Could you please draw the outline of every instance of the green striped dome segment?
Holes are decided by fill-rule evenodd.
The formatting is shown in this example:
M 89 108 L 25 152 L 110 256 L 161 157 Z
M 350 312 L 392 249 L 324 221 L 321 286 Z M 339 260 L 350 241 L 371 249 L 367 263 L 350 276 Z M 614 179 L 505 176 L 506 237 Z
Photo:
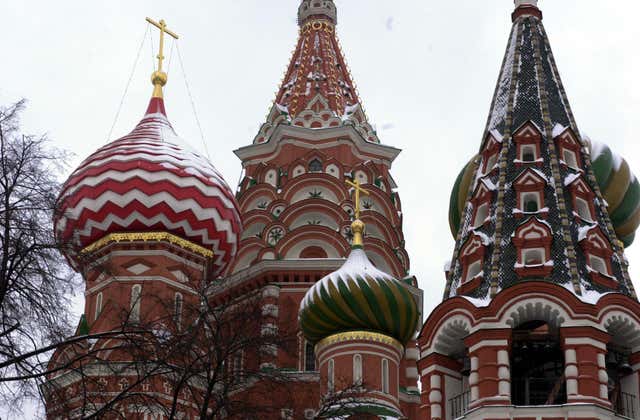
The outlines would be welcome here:
M 611 151 L 607 145 L 587 140 L 591 153 L 591 159 L 596 178 L 604 198 L 607 202 L 609 214 L 617 236 L 627 248 L 633 242 L 636 230 L 640 224 L 640 184 L 635 176 L 631 171 L 629 166 L 625 159 Z
M 456 238 L 461 223 L 461 219 L 467 199 L 467 195 L 474 175 L 474 162 L 477 156 L 474 156 L 465 166 L 461 171 L 456 179 L 451 193 L 449 207 L 449 223 L 451 232 L 454 238 Z
M 597 182 L 604 198 L 608 205 L 608 211 L 618 239 L 627 247 L 631 245 L 635 237 L 635 233 L 640 223 L 640 184 L 627 163 L 623 158 L 612 152 L 607 145 L 593 142 L 586 138 L 586 142 L 590 148 L 592 165 Z M 455 238 L 460 227 L 461 219 L 466 201 L 466 197 L 473 178 L 474 157 L 463 169 L 458 176 L 451 192 L 449 212 L 449 221 L 452 234 Z
M 401 282 L 374 267 L 367 257 L 363 249 L 353 249 L 344 265 L 338 270 L 326 276 L 309 289 L 300 306 L 299 319 L 301 329 L 307 339 L 314 342 L 336 333 L 357 330 L 375 331 L 392 337 L 405 344 L 415 332 L 419 315 L 416 303 L 409 291 Z

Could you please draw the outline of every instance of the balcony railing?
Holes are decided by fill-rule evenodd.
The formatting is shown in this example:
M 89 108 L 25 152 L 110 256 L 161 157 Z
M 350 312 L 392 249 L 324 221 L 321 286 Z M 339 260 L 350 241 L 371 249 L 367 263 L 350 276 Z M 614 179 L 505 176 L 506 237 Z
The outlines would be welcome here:
M 632 419 L 636 419 L 637 412 L 636 407 L 636 396 L 624 392 L 620 392 L 614 402 L 614 406 L 616 414 Z
M 455 397 L 449 400 L 449 404 L 451 412 L 451 418 L 455 419 L 463 416 L 468 410 L 470 399 L 470 391 L 466 391 Z

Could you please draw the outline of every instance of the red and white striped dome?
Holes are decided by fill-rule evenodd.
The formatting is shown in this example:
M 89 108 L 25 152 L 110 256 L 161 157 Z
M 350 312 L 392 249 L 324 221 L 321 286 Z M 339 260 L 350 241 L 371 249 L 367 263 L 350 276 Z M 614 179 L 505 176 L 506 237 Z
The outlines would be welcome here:
M 58 201 L 59 215 L 55 221 L 56 236 L 65 246 L 67 256 L 78 268 L 78 251 L 113 233 L 136 232 L 166 232 L 213 251 L 215 275 L 222 273 L 236 254 L 241 226 L 237 204 L 232 192 L 220 174 L 207 159 L 178 145 L 182 143 L 168 121 L 162 98 L 152 98 L 145 116 L 131 133 L 99 149 L 85 160 L 72 174 L 64 185 Z

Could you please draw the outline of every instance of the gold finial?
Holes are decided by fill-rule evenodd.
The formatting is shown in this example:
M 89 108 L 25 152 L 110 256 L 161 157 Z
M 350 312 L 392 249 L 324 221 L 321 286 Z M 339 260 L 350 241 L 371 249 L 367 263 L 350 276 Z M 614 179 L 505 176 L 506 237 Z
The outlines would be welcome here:
M 363 245 L 363 236 L 365 225 L 360 219 L 360 209 L 361 205 L 360 200 L 360 194 L 370 195 L 369 191 L 361 187 L 360 181 L 356 179 L 354 182 L 347 180 L 345 181 L 347 185 L 351 186 L 355 191 L 355 210 L 355 219 L 352 223 L 351 227 L 353 235 L 352 247 L 356 248 L 361 248 Z
M 167 33 L 175 39 L 179 39 L 178 35 L 168 29 L 164 20 L 157 22 L 147 17 L 146 21 L 161 30 L 160 31 L 159 52 L 157 56 L 158 62 L 158 66 L 157 70 L 153 72 L 151 79 L 154 86 L 153 98 L 162 98 L 163 96 L 162 87 L 167 83 L 167 74 L 162 70 L 162 66 L 164 58 L 164 34 Z

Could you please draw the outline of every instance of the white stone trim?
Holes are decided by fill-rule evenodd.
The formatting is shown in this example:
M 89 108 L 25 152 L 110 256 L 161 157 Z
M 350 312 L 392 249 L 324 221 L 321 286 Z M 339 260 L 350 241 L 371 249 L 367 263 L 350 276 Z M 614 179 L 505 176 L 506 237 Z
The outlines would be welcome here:
M 595 347 L 602 350 L 606 352 L 607 348 L 606 344 L 594 339 L 590 338 L 582 337 L 577 338 L 565 338 L 565 345 L 586 345 Z
M 501 340 L 483 340 L 475 344 L 469 348 L 469 353 L 472 353 L 479 349 L 487 347 L 507 347 L 508 345 L 508 340 L 504 339 L 499 339 Z
M 102 290 L 112 283 L 141 283 L 153 281 L 156 282 L 161 282 L 176 288 L 193 295 L 197 295 L 197 292 L 193 289 L 183 284 L 163 276 L 114 276 L 108 280 L 98 284 L 95 286 L 85 291 L 85 296 L 87 296 Z

